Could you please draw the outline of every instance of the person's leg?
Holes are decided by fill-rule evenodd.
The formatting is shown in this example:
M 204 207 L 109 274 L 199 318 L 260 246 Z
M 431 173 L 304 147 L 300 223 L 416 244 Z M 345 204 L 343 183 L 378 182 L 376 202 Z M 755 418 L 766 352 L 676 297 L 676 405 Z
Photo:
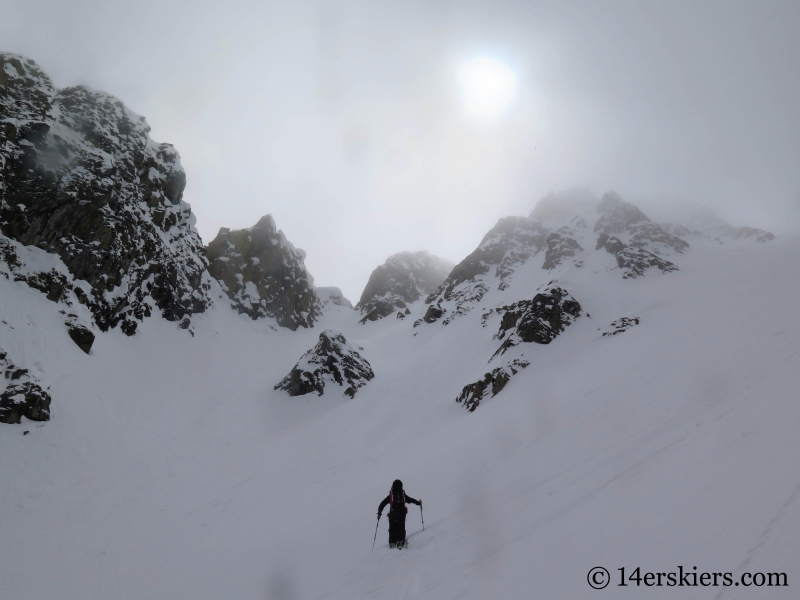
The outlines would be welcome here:
M 406 516 L 405 514 L 401 514 L 398 522 L 397 541 L 401 543 L 405 544 L 406 536 L 405 522 Z
M 398 536 L 398 521 L 396 515 L 389 513 L 388 519 L 389 521 L 389 543 L 391 547 L 398 542 L 398 541 L 403 538 Z

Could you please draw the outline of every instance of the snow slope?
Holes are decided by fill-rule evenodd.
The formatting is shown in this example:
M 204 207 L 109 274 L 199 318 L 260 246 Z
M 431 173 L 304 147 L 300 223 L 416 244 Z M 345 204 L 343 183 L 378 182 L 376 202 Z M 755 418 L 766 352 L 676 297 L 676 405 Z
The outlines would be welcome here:
M 52 385 L 51 422 L 0 426 L 0 598 L 118 599 L 409 598 L 796 598 L 800 579 L 800 460 L 798 388 L 800 384 L 799 239 L 780 239 L 768 244 L 718 244 L 700 239 L 679 260 L 680 271 L 622 280 L 610 253 L 589 251 L 581 269 L 566 263 L 546 272 L 538 259 L 519 266 L 508 290 L 490 289 L 478 304 L 485 309 L 533 295 L 538 287 L 556 278 L 592 317 L 581 316 L 551 344 L 517 346 L 531 364 L 471 414 L 454 401 L 463 386 L 483 374 L 496 347 L 497 323 L 481 327 L 481 309 L 468 312 L 449 325 L 412 326 L 428 307 L 415 303 L 409 319 L 389 319 L 358 325 L 358 312 L 332 304 L 315 329 L 288 331 L 217 306 L 193 317 L 194 337 L 161 318 L 145 319 L 132 339 L 115 330 L 99 334 L 89 356 L 70 340 L 51 302 L 24 284 L 0 278 L 0 329 L 3 347 Z M 337 395 L 291 397 L 272 388 L 329 326 L 361 346 L 376 375 L 353 399 Z M 787 572 L 789 588 L 617 588 L 617 570 L 674 571 L 680 566 L 711 572 Z M 410 495 L 423 499 L 426 529 L 422 531 L 417 507 L 409 506 L 407 552 L 388 549 L 385 515 L 372 553 L 376 509 L 395 477 L 403 480 Z M 601 564 L 616 578 L 605 591 L 588 587 L 587 572 Z M 603 336 L 620 317 L 639 317 L 640 323 L 619 335 Z

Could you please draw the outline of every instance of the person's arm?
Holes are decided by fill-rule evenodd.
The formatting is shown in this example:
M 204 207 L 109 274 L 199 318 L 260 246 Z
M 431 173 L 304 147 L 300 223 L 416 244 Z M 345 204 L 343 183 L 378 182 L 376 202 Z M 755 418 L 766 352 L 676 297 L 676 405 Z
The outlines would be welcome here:
M 390 498 L 387 494 L 387 496 L 381 503 L 379 507 L 378 514 L 379 518 L 382 513 L 382 512 L 385 507 L 390 501 Z
M 421 505 L 421 501 L 419 500 L 417 500 L 411 497 L 406 494 L 405 496 L 406 502 L 409 502 L 417 505 Z

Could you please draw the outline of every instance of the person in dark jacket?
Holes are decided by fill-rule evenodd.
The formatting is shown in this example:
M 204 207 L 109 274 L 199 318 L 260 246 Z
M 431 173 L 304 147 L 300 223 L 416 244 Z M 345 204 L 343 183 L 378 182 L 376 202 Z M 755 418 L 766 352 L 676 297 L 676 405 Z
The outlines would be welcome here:
M 377 515 L 379 521 L 381 517 L 383 509 L 388 505 L 390 506 L 388 515 L 389 525 L 389 543 L 390 547 L 395 547 L 402 548 L 406 543 L 405 521 L 407 512 L 406 502 L 421 506 L 421 500 L 417 500 L 405 494 L 401 480 L 395 480 L 392 485 L 390 493 L 381 503 Z

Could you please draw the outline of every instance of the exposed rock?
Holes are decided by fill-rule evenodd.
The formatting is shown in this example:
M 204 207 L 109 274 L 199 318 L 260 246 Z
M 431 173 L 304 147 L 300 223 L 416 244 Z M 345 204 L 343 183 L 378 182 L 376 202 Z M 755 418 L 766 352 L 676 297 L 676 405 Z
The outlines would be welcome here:
M 470 384 L 466 385 L 456 399 L 457 403 L 464 403 L 464 407 L 470 412 L 474 412 L 482 400 L 491 392 L 492 397 L 497 395 L 505 386 L 513 375 L 517 374 L 519 370 L 527 367 L 530 363 L 522 359 L 515 359 L 506 365 L 501 367 L 496 368 L 490 372 L 486 373 L 482 379 Z
M 596 246 L 596 251 L 604 248 L 610 253 L 616 255 L 616 253 L 622 250 L 626 247 L 624 243 L 615 236 L 610 236 L 605 233 L 601 233 L 598 238 Z
M 508 349 L 517 345 L 521 342 L 543 344 L 549 344 L 581 315 L 582 310 L 580 304 L 567 291 L 560 287 L 551 287 L 540 293 L 536 294 L 532 300 L 524 300 L 495 309 L 494 313 L 503 314 L 499 329 L 494 339 L 506 339 L 491 358 L 505 353 Z M 483 315 L 485 323 L 491 312 Z
M 313 279 L 307 271 L 304 264 L 305 252 L 295 248 L 277 228 L 271 214 L 261 218 L 254 227 L 240 230 L 220 229 L 218 235 L 207 247 L 209 273 L 220 282 L 236 310 L 255 319 L 262 317 L 273 317 L 280 326 L 295 330 L 299 327 L 312 327 L 320 313 L 321 303 L 313 286 Z
M 669 261 L 659 257 L 652 253 L 639 247 L 627 246 L 618 238 L 603 232 L 598 237 L 596 247 L 597 251 L 604 248 L 616 258 L 619 268 L 623 270 L 623 278 L 630 279 L 643 276 L 648 267 L 657 267 L 664 273 L 678 270 L 678 267 Z
M 515 270 L 529 259 L 546 248 L 549 231 L 539 223 L 523 217 L 507 217 L 502 219 L 486 234 L 478 248 L 457 265 L 438 289 L 425 300 L 426 304 L 449 302 L 453 304 L 451 315 L 442 322 L 447 325 L 454 318 L 471 310 L 487 291 L 496 284 L 499 290 L 506 289 Z
M 411 304 L 435 291 L 453 269 L 453 263 L 425 252 L 401 252 L 388 258 L 385 263 L 373 271 L 356 307 L 364 316 L 362 322 L 379 320 L 395 312 L 407 309 L 407 305 Z
M 611 329 L 601 334 L 603 337 L 616 335 L 624 332 L 632 327 L 640 324 L 640 319 L 637 317 L 623 317 L 610 324 Z
M 615 253 L 618 265 L 623 271 L 623 279 L 630 279 L 643 276 L 646 269 L 652 267 L 657 267 L 664 273 L 678 270 L 677 266 L 670 262 L 642 249 L 630 247 L 627 247 Z
M 155 143 L 148 137 L 149 125 L 112 96 L 79 86 L 58 90 L 34 62 L 14 54 L 0 53 L 0 128 L 4 142 L 0 148 L 0 229 L 4 236 L 60 256 L 70 275 L 65 281 L 59 277 L 25 280 L 52 299 L 63 295 L 76 280 L 86 281 L 92 289 L 81 292 L 100 330 L 119 325 L 125 333 L 134 334 L 137 323 L 158 307 L 167 320 L 182 321 L 209 306 L 209 284 L 203 249 L 189 205 L 181 200 L 186 178 L 177 153 L 171 145 Z
M 430 305 L 427 310 L 422 320 L 427 323 L 432 323 L 442 317 L 445 311 L 440 305 Z
M 546 270 L 550 270 L 562 263 L 565 258 L 574 257 L 578 252 L 582 252 L 583 250 L 575 239 L 567 236 L 566 231 L 561 231 L 551 234 L 547 239 L 547 250 L 542 268 Z
M 483 326 L 498 315 L 502 315 L 498 333 L 493 337 L 505 340 L 491 358 L 490 362 L 522 342 L 528 343 L 549 344 L 582 314 L 581 305 L 565 290 L 559 287 L 549 287 L 530 300 L 524 300 L 505 306 L 499 307 L 482 315 Z M 485 374 L 483 378 L 464 387 L 456 400 L 472 412 L 490 392 L 493 397 L 501 391 L 513 375 L 530 364 L 528 360 L 518 357 L 507 361 L 504 366 L 498 367 Z
M 4 376 L 0 381 L 0 422 L 10 424 L 19 424 L 23 416 L 34 421 L 46 421 L 50 419 L 50 406 L 51 398 L 48 392 L 40 386 L 41 382 L 26 369 L 17 367 L 8 357 L 6 352 L 0 349 L 0 370 Z
M 374 373 L 368 361 L 359 354 L 363 347 L 349 343 L 340 331 L 330 328 L 321 333 L 317 345 L 305 353 L 286 377 L 273 388 L 287 391 L 291 397 L 315 392 L 323 396 L 326 384 L 335 383 L 345 388 L 344 393 L 352 398 L 358 389 L 374 378 Z
M 67 320 L 66 324 L 70 338 L 74 341 L 77 346 L 87 354 L 89 354 L 95 338 L 95 336 L 90 329 L 71 320 Z

